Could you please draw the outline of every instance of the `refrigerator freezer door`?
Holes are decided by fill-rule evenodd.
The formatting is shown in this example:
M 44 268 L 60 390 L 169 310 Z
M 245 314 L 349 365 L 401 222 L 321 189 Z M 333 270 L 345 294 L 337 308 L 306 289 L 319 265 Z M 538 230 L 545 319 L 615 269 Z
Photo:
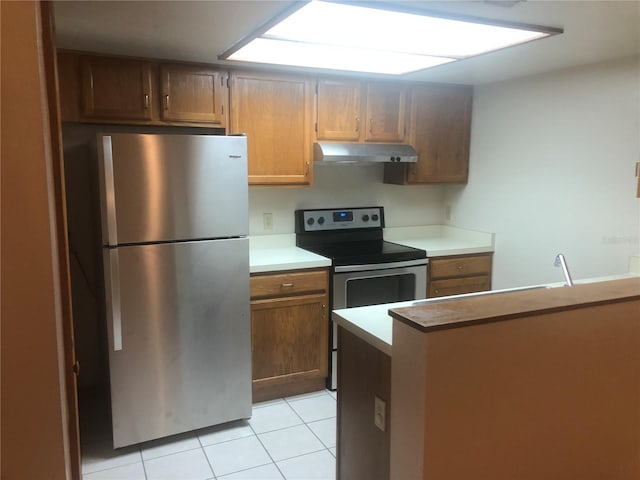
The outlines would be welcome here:
M 121 350 L 114 350 L 112 322 L 108 318 L 109 355 L 114 447 L 120 447 L 191 430 L 251 416 L 251 356 L 249 290 L 248 238 L 117 247 L 118 284 L 110 287 L 119 294 L 121 326 Z M 110 281 L 109 263 L 105 263 L 105 280 Z
M 202 135 L 163 135 L 122 133 L 98 136 L 102 200 L 103 244 L 113 246 L 123 244 L 246 236 L 248 232 L 248 194 L 246 138 Z

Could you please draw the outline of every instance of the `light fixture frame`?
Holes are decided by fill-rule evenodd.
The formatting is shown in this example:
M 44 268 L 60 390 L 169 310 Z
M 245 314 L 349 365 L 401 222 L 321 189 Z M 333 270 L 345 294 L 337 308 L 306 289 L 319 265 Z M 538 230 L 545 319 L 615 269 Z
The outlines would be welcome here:
M 413 8 L 405 3 L 401 5 L 385 2 L 359 1 L 331 0 L 321 0 L 326 3 L 331 3 L 404 13 L 478 24 L 500 27 L 534 31 L 547 34 L 544 38 L 564 33 L 564 29 L 560 27 L 553 27 L 534 24 L 493 19 L 469 15 L 451 13 L 419 8 Z M 258 38 L 285 19 L 314 0 L 300 0 L 287 7 L 265 22 L 218 55 L 218 59 L 236 62 L 265 65 L 270 62 L 255 62 L 228 59 L 229 57 L 254 40 Z M 458 58 L 451 62 L 443 63 L 446 65 L 470 58 L 474 58 L 542 39 L 536 38 L 519 43 L 477 54 Z M 314 68 L 320 70 L 334 70 L 323 67 L 303 67 L 292 64 L 273 64 L 281 67 L 298 68 Z M 424 68 L 398 75 L 391 75 L 395 77 L 415 73 L 427 69 Z M 364 73 L 360 72 L 352 71 L 352 73 Z

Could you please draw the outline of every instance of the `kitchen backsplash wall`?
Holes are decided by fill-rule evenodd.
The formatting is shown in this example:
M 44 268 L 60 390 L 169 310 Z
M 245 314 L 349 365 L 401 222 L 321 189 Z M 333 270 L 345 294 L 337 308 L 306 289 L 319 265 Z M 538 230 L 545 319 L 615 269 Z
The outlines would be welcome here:
M 403 226 L 441 224 L 443 220 L 443 202 L 444 186 L 400 186 L 382 184 L 383 165 L 377 163 L 371 165 L 318 165 L 314 167 L 314 186 L 310 188 L 269 188 L 251 187 L 249 193 L 250 217 L 250 235 L 284 234 L 294 232 L 294 209 L 370 206 L 384 205 L 386 226 Z M 264 213 L 271 213 L 273 221 L 272 228 L 265 230 Z
M 553 266 L 556 253 L 564 253 L 574 278 L 584 278 L 628 272 L 630 256 L 640 252 L 640 201 L 635 198 L 636 181 L 634 167 L 640 156 L 640 59 L 636 57 L 497 84 L 476 87 L 474 94 L 469 183 L 465 188 L 447 187 L 445 205 L 451 206 L 451 224 L 459 227 L 495 232 L 494 289 L 536 283 L 562 281 L 562 272 Z

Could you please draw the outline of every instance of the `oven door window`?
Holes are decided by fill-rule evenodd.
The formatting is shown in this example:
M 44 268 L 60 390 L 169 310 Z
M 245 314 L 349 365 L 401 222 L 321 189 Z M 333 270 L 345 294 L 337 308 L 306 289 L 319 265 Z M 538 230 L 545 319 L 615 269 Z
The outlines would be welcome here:
M 388 303 L 411 300 L 415 299 L 416 291 L 416 276 L 412 273 L 402 273 L 402 274 L 382 276 L 362 277 L 348 279 L 346 283 L 346 308 Z

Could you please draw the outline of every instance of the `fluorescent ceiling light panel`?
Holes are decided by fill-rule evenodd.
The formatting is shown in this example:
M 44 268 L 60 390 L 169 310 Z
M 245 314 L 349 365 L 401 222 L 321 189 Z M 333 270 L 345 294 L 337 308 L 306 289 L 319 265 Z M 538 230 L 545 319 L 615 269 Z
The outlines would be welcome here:
M 255 39 L 228 55 L 224 54 L 220 57 L 232 60 L 377 73 L 401 74 L 419 70 L 541 38 L 560 31 L 541 27 L 500 25 L 445 18 L 330 2 L 311 1 Z
M 231 56 L 229 59 L 243 61 L 284 65 L 354 71 L 359 72 L 372 72 L 397 75 L 434 66 L 452 61 L 455 59 L 421 55 L 348 47 L 318 44 L 307 44 L 263 38 L 257 38 Z

